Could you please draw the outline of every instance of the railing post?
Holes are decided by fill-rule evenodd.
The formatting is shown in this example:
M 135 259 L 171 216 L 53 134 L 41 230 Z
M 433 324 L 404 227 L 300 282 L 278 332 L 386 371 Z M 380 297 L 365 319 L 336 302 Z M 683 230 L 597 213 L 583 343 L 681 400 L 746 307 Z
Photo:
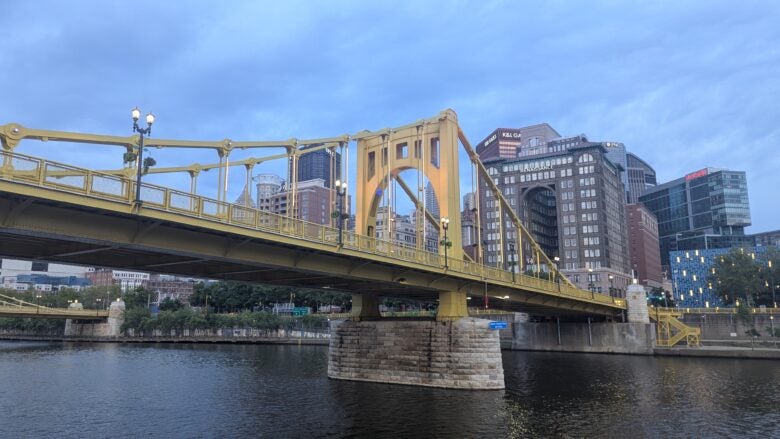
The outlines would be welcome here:
M 46 166 L 46 162 L 42 160 L 38 160 L 38 175 L 37 177 L 39 186 L 44 186 L 45 184 L 45 179 L 46 171 L 45 173 Z
M 87 169 L 87 173 L 86 173 L 84 182 L 83 187 L 84 190 L 86 195 L 90 195 L 91 193 L 92 179 L 92 171 Z

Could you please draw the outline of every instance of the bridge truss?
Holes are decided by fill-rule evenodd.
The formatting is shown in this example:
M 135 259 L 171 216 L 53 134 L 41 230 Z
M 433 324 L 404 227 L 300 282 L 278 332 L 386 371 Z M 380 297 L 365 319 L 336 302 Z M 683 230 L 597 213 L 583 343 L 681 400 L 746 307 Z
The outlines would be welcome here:
M 99 171 L 79 168 L 13 152 L 22 139 L 100 144 L 124 147 L 127 152 L 137 151 L 139 136 L 123 137 L 28 129 L 14 123 L 0 127 L 3 160 L 0 170 L 0 190 L 13 194 L 0 202 L 7 210 L 0 231 L 13 229 L 22 217 L 39 222 L 37 230 L 7 234 L 17 253 L 43 251 L 44 259 L 212 277 L 311 287 L 328 287 L 344 291 L 375 290 L 383 295 L 426 296 L 438 292 L 443 302 L 453 302 L 450 313 L 464 315 L 467 296 L 479 295 L 480 290 L 496 299 L 554 310 L 589 312 L 613 316 L 625 307 L 623 300 L 577 288 L 560 273 L 556 264 L 542 251 L 487 172 L 459 126 L 454 111 L 446 110 L 435 117 L 397 128 L 321 139 L 235 142 L 227 139 L 221 141 L 147 140 L 145 146 L 180 148 L 208 148 L 216 150 L 221 161 L 215 164 L 149 169 L 149 173 L 188 172 L 192 180 L 189 193 L 142 182 L 142 205 L 133 202 L 136 162 L 121 170 Z M 302 155 L 324 149 L 344 151 L 353 141 L 358 147 L 355 232 L 346 231 L 343 240 L 338 239 L 338 224 L 320 225 L 296 219 L 295 196 L 290 196 L 290 207 L 285 216 L 226 202 L 228 167 L 245 166 L 248 188 L 252 170 L 257 163 L 282 158 L 289 163 L 290 194 L 295 194 L 298 160 Z M 460 197 L 457 173 L 459 145 L 467 152 L 474 174 L 479 175 L 496 202 L 501 240 L 505 239 L 504 221 L 509 221 L 518 232 L 517 254 L 512 257 L 521 263 L 519 275 L 465 257 L 460 241 Z M 378 191 L 397 184 L 415 204 L 419 237 L 425 237 L 424 222 L 442 227 L 425 205 L 420 177 L 415 188 L 400 178 L 400 171 L 414 167 L 433 185 L 442 215 L 449 216 L 453 228 L 451 257 L 424 249 L 419 238 L 414 246 L 393 241 L 391 232 L 384 240 L 375 238 Z M 221 234 L 218 252 L 191 249 L 178 240 L 170 254 L 161 254 L 144 264 L 122 258 L 156 239 L 158 244 L 173 244 L 171 235 L 160 236 L 157 232 L 198 228 Z M 62 207 L 54 202 L 80 207 L 66 215 L 91 219 L 98 210 L 102 216 L 86 230 L 78 221 L 70 225 L 73 239 L 57 241 L 58 249 L 25 251 L 23 241 L 31 242 L 62 226 L 35 215 L 47 210 L 62 220 Z M 256 253 L 224 270 L 197 267 L 222 262 L 254 246 L 282 259 L 289 273 L 275 269 L 279 261 L 265 260 Z M 219 168 L 220 189 L 216 200 L 196 194 L 198 172 Z M 284 147 L 287 153 L 229 162 L 232 149 Z M 524 275 L 522 264 L 529 254 L 535 260 L 533 276 Z M 308 272 L 330 273 L 319 277 L 301 276 L 308 258 L 316 267 L 308 267 Z M 348 258 L 347 271 L 328 264 L 344 262 Z M 355 277 L 368 266 L 373 274 Z M 450 299 L 440 294 L 445 291 L 456 293 Z M 326 263 L 322 252 L 336 259 Z M 502 240 L 500 262 L 506 257 Z M 41 253 L 18 256 L 41 258 Z M 320 257 L 311 259 L 306 253 L 318 253 Z M 393 205 L 387 204 L 389 216 Z

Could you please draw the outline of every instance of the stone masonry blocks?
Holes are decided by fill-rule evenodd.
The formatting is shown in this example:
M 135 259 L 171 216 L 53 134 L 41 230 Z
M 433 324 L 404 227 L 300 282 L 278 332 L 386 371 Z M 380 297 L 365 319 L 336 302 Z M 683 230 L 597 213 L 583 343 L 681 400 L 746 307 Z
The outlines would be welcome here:
M 463 318 L 452 321 L 414 321 L 400 320 L 354 321 L 332 321 L 328 368 L 328 377 L 336 379 L 352 380 L 463 389 L 504 389 L 504 378 L 500 347 L 499 332 L 488 328 L 489 320 L 469 318 Z

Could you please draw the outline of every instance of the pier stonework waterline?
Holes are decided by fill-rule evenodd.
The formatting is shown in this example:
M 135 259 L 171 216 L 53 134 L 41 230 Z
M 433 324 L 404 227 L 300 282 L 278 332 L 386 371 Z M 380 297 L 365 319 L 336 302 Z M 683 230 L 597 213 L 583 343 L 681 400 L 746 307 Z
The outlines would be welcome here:
M 65 337 L 66 336 L 117 337 L 121 335 L 121 327 L 124 321 L 125 307 L 125 302 L 121 300 L 111 302 L 109 309 L 109 314 L 107 320 L 100 321 L 67 319 L 64 332 Z M 70 305 L 80 305 L 80 303 Z
M 473 390 L 504 389 L 505 385 L 500 346 L 499 332 L 489 329 L 489 320 L 466 318 L 439 321 L 427 320 L 408 320 L 386 319 L 370 321 L 341 320 L 331 322 L 331 335 L 328 365 L 328 378 L 338 379 Z

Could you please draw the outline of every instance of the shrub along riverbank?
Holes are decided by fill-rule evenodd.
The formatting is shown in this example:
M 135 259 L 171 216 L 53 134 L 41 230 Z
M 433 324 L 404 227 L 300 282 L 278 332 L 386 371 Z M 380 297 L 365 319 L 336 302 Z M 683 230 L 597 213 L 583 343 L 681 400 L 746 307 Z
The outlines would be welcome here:
M 162 311 L 154 316 L 145 308 L 133 308 L 126 311 L 125 320 L 121 328 L 122 334 L 127 334 L 128 330 L 133 329 L 135 333 L 141 332 L 148 333 L 158 330 L 164 333 L 172 331 L 234 328 L 249 329 L 257 329 L 269 331 L 284 330 L 302 330 L 312 332 L 328 332 L 328 316 L 316 315 L 308 315 L 297 317 L 286 317 L 266 312 L 243 312 L 235 314 L 226 314 L 206 313 L 189 308 L 184 308 L 174 311 Z

